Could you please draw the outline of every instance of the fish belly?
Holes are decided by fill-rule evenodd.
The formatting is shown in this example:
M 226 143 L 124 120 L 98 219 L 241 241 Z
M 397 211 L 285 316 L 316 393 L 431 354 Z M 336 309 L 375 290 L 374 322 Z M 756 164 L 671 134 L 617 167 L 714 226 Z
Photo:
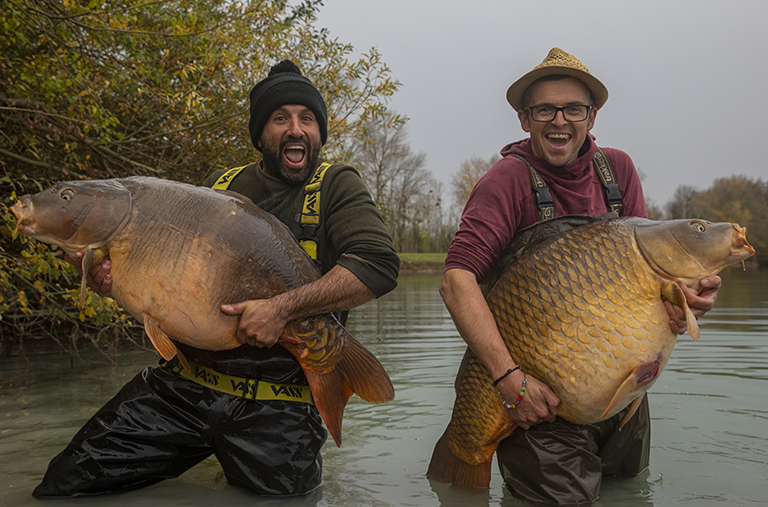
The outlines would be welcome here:
M 314 279 L 314 268 L 308 258 L 301 258 L 302 253 L 288 230 L 254 206 L 244 206 L 238 201 L 207 191 L 189 198 L 194 189 L 158 183 L 143 185 L 140 197 L 135 199 L 133 220 L 108 244 L 113 282 L 112 293 L 124 308 L 141 322 L 146 314 L 171 338 L 185 344 L 207 350 L 227 350 L 240 346 L 235 337 L 239 318 L 226 315 L 220 309 L 221 305 L 256 299 L 268 298 Z
M 197 348 L 215 351 L 232 349 L 241 345 L 236 341 L 237 318 L 224 314 L 220 309 L 221 302 L 212 300 L 211 288 L 205 285 L 211 269 L 200 269 L 194 255 L 186 256 L 184 265 L 170 266 L 166 263 L 136 262 L 135 258 L 128 258 L 119 251 L 111 250 L 110 255 L 112 262 L 111 274 L 113 279 L 112 294 L 119 303 L 141 323 L 146 314 L 169 336 L 180 342 Z
M 559 238 L 550 248 L 522 258 L 505 273 L 489 296 L 488 301 L 500 331 L 514 359 L 528 373 L 549 385 L 561 400 L 557 415 L 577 424 L 593 423 L 618 413 L 651 386 L 671 355 L 676 339 L 668 325 L 668 317 L 660 296 L 662 281 L 644 260 L 631 231 L 606 227 L 577 228 Z M 636 384 L 604 415 L 614 396 L 628 378 Z

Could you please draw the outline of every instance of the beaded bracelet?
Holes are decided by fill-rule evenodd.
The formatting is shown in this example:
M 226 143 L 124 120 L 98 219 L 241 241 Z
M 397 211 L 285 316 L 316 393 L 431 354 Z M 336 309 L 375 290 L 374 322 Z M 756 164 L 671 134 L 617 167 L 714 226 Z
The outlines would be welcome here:
M 503 406 L 507 409 L 514 409 L 519 405 L 523 398 L 526 389 L 527 383 L 527 375 L 522 382 L 522 388 L 519 395 L 517 400 L 511 405 L 505 401 L 502 396 L 502 400 Z
M 493 382 L 493 386 L 495 387 L 506 377 L 515 371 L 520 369 L 519 365 L 511 369 L 508 369 L 506 373 L 505 373 Z

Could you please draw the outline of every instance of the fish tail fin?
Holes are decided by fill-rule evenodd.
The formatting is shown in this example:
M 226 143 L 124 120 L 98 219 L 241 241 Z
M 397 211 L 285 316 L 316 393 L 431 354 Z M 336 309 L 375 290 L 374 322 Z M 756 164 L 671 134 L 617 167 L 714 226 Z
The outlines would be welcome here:
M 324 320 L 326 330 L 334 335 L 334 339 L 327 341 L 342 345 L 336 351 L 324 351 L 326 362 L 320 364 L 313 362 L 312 344 L 298 337 L 310 334 L 286 328 L 281 343 L 296 356 L 306 376 L 317 408 L 337 446 L 341 445 L 341 428 L 344 408 L 352 394 L 356 394 L 366 402 L 383 403 L 394 399 L 394 389 L 390 380 L 382 365 L 375 356 L 345 330 L 343 326 L 332 317 L 328 316 Z
M 372 403 L 387 403 L 395 398 L 394 388 L 388 375 L 379 361 L 370 351 L 352 336 L 344 330 L 347 335 L 345 341 L 345 351 L 339 366 L 344 372 L 344 376 L 355 394 L 365 401 Z
M 342 441 L 341 430 L 344 408 L 353 392 L 349 385 L 341 376 L 334 374 L 323 374 L 311 371 L 304 371 L 312 392 L 314 402 L 328 430 L 337 446 L 340 447 Z
M 447 430 L 437 442 L 426 474 L 429 479 L 452 483 L 453 487 L 461 489 L 487 489 L 490 483 L 492 459 L 476 464 L 471 464 L 462 460 L 451 451 L 449 431 Z

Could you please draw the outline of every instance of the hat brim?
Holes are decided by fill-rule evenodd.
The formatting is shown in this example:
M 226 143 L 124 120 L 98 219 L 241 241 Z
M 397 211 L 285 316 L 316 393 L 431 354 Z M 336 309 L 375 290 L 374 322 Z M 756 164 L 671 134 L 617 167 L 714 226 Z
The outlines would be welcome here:
M 507 91 L 507 99 L 510 104 L 517 112 L 524 108 L 522 102 L 525 91 L 537 80 L 547 76 L 556 75 L 563 75 L 573 77 L 583 82 L 590 90 L 594 104 L 595 109 L 599 109 L 604 105 L 608 98 L 608 90 L 600 81 L 590 74 L 577 69 L 567 67 L 553 66 L 548 66 L 533 70 L 523 76 L 511 85 Z

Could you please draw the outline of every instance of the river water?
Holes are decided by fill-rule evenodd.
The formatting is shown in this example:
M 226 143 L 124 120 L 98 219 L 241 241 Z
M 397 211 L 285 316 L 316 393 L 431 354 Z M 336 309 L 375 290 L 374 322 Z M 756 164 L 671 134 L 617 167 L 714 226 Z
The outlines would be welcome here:
M 83 422 L 144 366 L 156 364 L 158 356 L 153 352 L 137 350 L 120 353 L 115 366 L 98 353 L 85 351 L 78 360 L 57 352 L 0 359 L 0 506 L 139 506 L 151 501 L 166 506 L 440 506 L 524 506 L 504 489 L 495 464 L 489 493 L 473 494 L 453 491 L 444 484 L 431 483 L 424 477 L 433 447 L 449 420 L 454 398 L 453 381 L 465 347 L 437 293 L 438 275 L 405 275 L 396 291 L 353 312 L 347 328 L 382 361 L 396 388 L 396 400 L 386 405 L 370 405 L 353 396 L 344 415 L 342 447 L 337 449 L 330 438 L 324 449 L 324 486 L 310 497 L 284 500 L 261 498 L 226 483 L 218 463 L 212 457 L 177 478 L 134 492 L 92 498 L 40 501 L 30 497 L 51 458 L 61 451 Z M 692 505 L 765 505 L 768 489 L 768 270 L 743 272 L 732 268 L 723 273 L 724 284 L 715 309 L 700 321 L 701 337 L 697 343 L 682 335 L 662 376 L 651 389 L 650 403 L 653 422 L 650 469 L 637 477 L 604 479 L 599 505 L 643 506 Z

